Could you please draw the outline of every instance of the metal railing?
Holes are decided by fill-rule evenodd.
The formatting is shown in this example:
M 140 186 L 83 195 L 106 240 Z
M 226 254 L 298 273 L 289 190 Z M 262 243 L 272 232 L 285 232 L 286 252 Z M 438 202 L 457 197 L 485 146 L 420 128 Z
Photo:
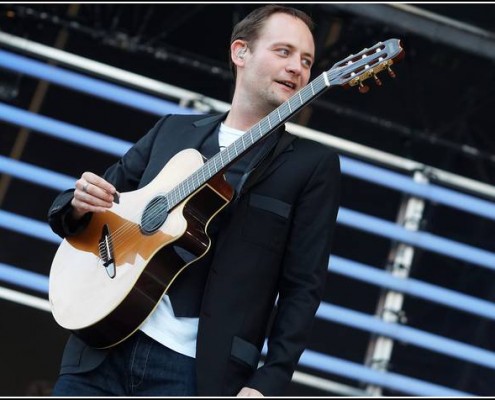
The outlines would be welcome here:
M 34 77 L 118 102 L 124 106 L 159 115 L 170 112 L 193 113 L 208 111 L 227 111 L 228 104 L 157 81 L 4 33 L 0 32 L 0 43 L 9 48 L 83 71 L 113 83 L 106 82 L 5 51 L 0 50 L 0 67 L 21 71 Z M 288 130 L 299 136 L 319 141 L 336 149 L 341 153 L 372 162 L 381 166 L 373 165 L 341 155 L 342 172 L 350 176 L 462 210 L 489 219 L 494 219 L 495 204 L 488 200 L 495 199 L 495 187 L 376 150 L 298 125 L 287 123 Z M 387 321 L 323 302 L 316 317 L 428 349 L 490 368 L 495 369 L 495 354 L 473 346 Z M 329 271 L 412 296 L 418 297 L 482 317 L 495 319 L 495 307 L 489 302 L 412 279 L 408 277 L 397 277 L 373 267 L 332 255 L 329 265 Z M 485 250 L 420 231 L 411 231 L 394 223 L 341 207 L 339 211 L 338 223 L 404 243 L 492 269 L 495 265 L 495 255 Z M 384 371 L 380 371 L 307 349 L 301 358 L 300 365 L 363 382 L 415 395 L 471 395 L 432 383 Z M 32 128 L 36 133 L 45 134 L 107 152 L 118 158 L 133 144 L 122 140 L 0 103 L 0 119 L 8 123 Z M 26 180 L 38 177 L 35 182 L 60 191 L 73 185 L 75 178 L 0 156 L 0 172 Z M 53 233 L 46 223 L 0 210 L 0 227 L 58 244 L 61 239 Z M 0 263 L 0 280 L 46 294 L 48 277 L 31 273 L 19 267 Z M 358 395 L 367 392 L 297 371 L 293 378 L 302 383 L 344 394 Z M 48 300 L 1 287 L 0 297 L 48 311 Z M 418 183 L 409 175 L 415 171 L 426 171 L 431 178 L 429 183 Z M 133 90 L 129 87 L 177 100 L 179 104 Z M 383 166 L 403 171 L 403 173 L 386 170 Z M 114 83 L 126 84 L 127 89 Z

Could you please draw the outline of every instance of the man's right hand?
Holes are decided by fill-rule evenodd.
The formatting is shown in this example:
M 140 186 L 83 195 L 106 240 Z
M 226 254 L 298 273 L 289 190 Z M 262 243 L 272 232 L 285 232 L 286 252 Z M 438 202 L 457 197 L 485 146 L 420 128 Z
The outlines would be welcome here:
M 117 192 L 114 186 L 99 176 L 91 172 L 84 172 L 76 182 L 74 196 L 71 202 L 73 209 L 72 216 L 76 221 L 89 212 L 103 212 L 110 208 L 114 199 L 114 196 Z

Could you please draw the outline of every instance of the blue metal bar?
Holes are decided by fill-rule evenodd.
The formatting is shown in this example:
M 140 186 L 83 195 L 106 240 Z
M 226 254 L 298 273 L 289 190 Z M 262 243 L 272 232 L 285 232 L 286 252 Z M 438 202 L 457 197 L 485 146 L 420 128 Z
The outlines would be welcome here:
M 26 127 L 38 132 L 60 139 L 76 143 L 82 146 L 91 148 L 117 156 L 121 156 L 131 147 L 132 143 L 116 138 L 111 137 L 98 132 L 93 131 L 30 112 L 2 103 L 0 103 L 0 120 Z
M 48 291 L 48 276 L 12 266 L 0 262 L 0 280 L 23 287 L 38 291 L 47 295 Z
M 385 322 L 372 316 L 327 303 L 321 303 L 317 313 L 318 317 L 327 320 L 345 324 L 354 328 L 368 331 L 425 348 L 434 352 L 440 353 L 490 368 L 495 370 L 495 353 L 463 343 L 399 324 Z
M 452 396 L 457 397 L 476 396 L 473 394 L 459 391 L 413 378 L 404 376 L 396 373 L 373 370 L 362 365 L 328 355 L 309 350 L 305 350 L 302 355 L 299 364 L 317 369 L 326 372 L 354 379 L 360 382 L 364 382 L 410 394 L 420 396 Z
M 495 219 L 495 204 L 430 184 L 426 185 L 416 183 L 410 178 L 363 163 L 340 156 L 342 163 L 342 172 L 386 186 L 441 203 L 491 219 Z M 131 147 L 133 143 L 63 122 L 14 107 L 0 102 L 0 119 L 10 123 L 27 127 L 39 132 L 64 140 L 73 142 L 85 147 L 108 153 L 115 156 L 120 157 Z
M 401 226 L 391 222 L 355 211 L 340 207 L 338 214 L 337 221 L 342 224 L 361 230 L 402 242 L 447 256 L 455 258 L 494 270 L 495 270 L 495 254 L 481 249 L 421 231 L 410 231 Z
M 378 286 L 384 287 L 399 292 L 421 298 L 469 313 L 495 320 L 495 303 L 480 299 L 447 289 L 413 279 L 409 277 L 407 279 L 395 277 L 389 273 L 368 265 L 363 264 L 334 255 L 330 256 L 329 271 L 363 281 Z
M 398 278 L 394 277 L 388 273 L 366 265 L 334 255 L 330 257 L 329 271 L 337 273 L 375 285 L 380 286 L 438 303 L 476 315 L 487 318 L 495 319 L 495 305 L 491 302 L 479 299 L 410 278 L 406 279 Z M 17 216 L 0 210 L 0 226 L 10 230 L 13 224 L 19 224 L 17 231 L 30 236 L 33 232 L 30 228 L 32 223 L 22 226 L 22 221 L 27 221 L 20 218 L 17 221 Z M 47 227 L 41 230 L 42 223 L 31 220 L 43 233 L 41 238 L 58 244 L 62 239 L 52 235 Z M 23 280 L 29 288 L 30 280 Z M 40 235 L 33 235 L 39 238 Z
M 423 298 L 484 317 L 495 319 L 495 305 L 490 302 L 478 299 L 449 290 L 415 280 L 410 278 L 406 280 L 397 278 L 385 272 L 373 267 L 332 255 L 330 262 L 329 270 L 335 272 L 394 290 Z M 53 189 L 63 190 L 74 185 L 75 178 L 8 158 L 0 155 L 0 171 Z
M 341 163 L 342 171 L 349 175 L 383 186 L 400 191 L 406 192 L 412 195 L 428 199 L 437 202 L 493 220 L 495 220 L 495 204 L 491 202 L 431 184 L 418 183 L 410 177 L 359 161 L 351 159 L 347 157 L 341 156 Z
M 495 205 L 491 202 L 431 184 L 421 184 L 403 175 L 351 159 L 340 155 L 342 172 L 346 174 L 384 186 L 437 202 L 490 219 L 495 221 Z M 0 119 L 10 123 L 27 127 L 45 134 L 76 143 L 80 145 L 121 157 L 134 143 L 112 137 L 86 129 L 0 103 Z
M 174 113 L 182 114 L 201 113 L 196 111 L 132 90 L 72 72 L 2 50 L 0 50 L 0 66 L 25 73 L 42 79 L 112 101 L 159 115 Z M 355 160 L 341 155 L 342 172 L 380 185 L 385 186 L 469 212 L 495 221 L 495 204 L 481 199 L 431 184 L 425 185 L 416 182 L 409 177 Z M 93 147 L 105 152 L 105 148 Z
M 378 385 L 410 394 L 429 396 L 435 395 L 440 396 L 472 396 L 471 394 L 454 390 L 449 388 L 390 372 L 384 372 L 373 370 L 365 366 L 324 354 L 305 349 L 298 364 L 308 367 L 319 370 Z M 9 265 L 0 263 L 0 280 L 36 290 L 42 293 L 48 293 L 49 278 L 44 275 L 28 271 Z M 262 353 L 266 355 L 266 343 Z
M 35 184 L 62 191 L 74 186 L 76 179 L 72 177 L 35 166 L 0 155 L 0 172 L 2 172 L 21 179 L 31 182 Z
M 25 235 L 35 237 L 47 241 L 58 244 L 61 242 L 61 238 L 53 232 L 47 223 L 40 222 L 33 219 L 8 212 L 0 209 L 0 227 L 5 229 L 14 231 Z
M 146 111 L 161 115 L 168 113 L 198 113 L 165 101 L 135 92 L 110 84 L 17 56 L 0 50 L 0 64 L 4 67 L 17 70 L 68 87 L 76 88 L 81 91 Z M 491 203 L 433 185 L 421 185 L 403 176 L 342 157 L 343 163 L 343 172 L 385 186 L 400 190 L 489 218 L 495 220 L 495 206 Z M 457 391 L 390 373 L 385 374 L 354 364 L 359 369 L 353 377 L 417 395 L 448 395 L 461 396 L 470 394 Z M 313 366 L 321 365 L 322 356 L 328 365 L 330 360 L 336 366 L 332 372 L 347 375 L 352 363 L 317 353 L 306 351 L 301 359 L 301 363 L 309 363 Z M 470 346 L 447 340 L 450 344 L 445 351 L 452 352 L 461 347 L 468 360 L 480 359 L 483 364 L 493 368 L 493 355 Z M 48 240 L 56 243 L 60 242 L 59 236 L 47 234 L 41 223 L 16 215 L 16 221 L 26 224 L 26 228 L 13 230 Z M 49 186 L 60 185 L 57 189 L 67 188 L 67 179 L 71 179 L 71 186 L 74 181 L 69 177 L 46 171 L 47 174 L 31 181 Z M 472 256 L 487 256 L 490 262 L 493 255 L 482 250 L 444 239 L 421 233 L 426 236 L 426 240 L 439 239 L 436 244 L 456 247 L 461 246 L 463 251 L 471 252 Z M 15 278 L 17 282 L 29 281 L 41 291 L 47 290 L 47 282 L 42 275 L 32 273 L 28 271 L 19 270 Z M 414 338 L 419 332 L 419 336 L 432 343 L 432 350 L 437 351 L 439 343 L 443 343 L 445 339 L 436 338 L 430 334 L 407 328 L 402 338 L 398 333 L 397 338 L 403 340 L 407 334 Z M 20 162 L 4 162 L 0 159 L 5 170 L 18 171 L 18 176 L 24 175 L 26 180 L 28 174 L 36 171 L 29 168 L 22 171 L 23 167 L 15 164 Z M 356 227 L 363 214 L 352 212 L 340 218 L 349 225 Z M 12 229 L 13 216 L 0 210 L 0 225 Z M 11 276 L 14 268 L 0 263 L 0 279 L 5 276 Z M 362 316 L 343 310 L 349 323 L 354 326 Z M 325 316 L 336 313 L 337 309 L 333 306 L 322 304 Z M 77 131 L 77 135 L 94 136 L 95 132 L 72 126 Z M 68 125 L 51 119 L 52 127 L 64 130 Z M 119 152 L 109 151 L 118 156 L 122 154 L 128 145 L 121 141 Z M 34 119 L 33 123 L 30 127 L 34 130 L 40 131 L 40 120 Z M 102 142 L 92 143 L 90 147 L 102 150 Z M 104 135 L 96 133 L 110 149 L 114 146 L 105 141 Z M 87 139 L 78 142 L 77 137 L 71 140 L 87 146 Z M 415 245 L 435 251 L 435 246 Z M 377 333 L 386 327 L 373 326 Z M 409 238 L 410 242 L 400 239 L 408 244 L 419 238 Z M 392 238 L 397 236 L 389 233 L 383 235 Z M 9 118 L 5 117 L 6 122 L 13 122 Z M 3 109 L 0 113 L 12 111 Z M 448 251 L 442 254 L 452 256 Z M 64 185 L 58 184 L 64 179 Z M 474 262 L 471 258 L 466 258 L 470 262 Z M 336 262 L 342 264 L 342 258 Z M 64 135 L 53 135 L 62 138 Z M 362 165 L 356 170 L 358 163 Z M 387 382 L 379 382 L 385 378 Z M 418 236 L 416 231 L 412 236 Z M 484 261 L 482 265 L 487 266 Z
M 322 302 L 316 314 L 318 318 L 345 324 L 354 328 L 368 331 L 413 344 L 443 354 L 495 369 L 495 354 L 483 349 L 435 335 L 402 325 L 385 322 L 374 317 L 338 306 Z M 0 280 L 46 293 L 48 292 L 48 277 L 4 264 L 0 264 Z
M 348 209 L 340 207 L 337 219 L 339 223 L 346 225 L 392 239 L 400 241 L 450 257 L 459 259 L 491 269 L 495 269 L 495 254 L 489 252 L 475 247 L 436 236 L 426 232 L 416 231 L 409 231 L 399 225 L 371 216 Z M 16 169 L 15 163 L 0 163 L 0 169 Z M 50 181 L 45 181 L 45 185 L 58 180 L 53 174 Z M 34 172 L 36 167 L 31 166 L 29 171 Z M 18 176 L 21 176 L 21 168 L 17 169 Z M 63 182 L 59 182 L 57 187 L 68 181 L 64 179 Z M 39 170 L 43 174 L 45 170 Z M 74 180 L 69 187 L 73 186 Z
M 162 115 L 169 113 L 184 114 L 199 114 L 200 112 L 186 108 L 169 101 L 167 101 L 113 84 L 73 72 L 64 69 L 8 52 L 4 50 L 0 50 L 0 66 L 12 70 L 16 71 L 66 87 L 86 93 L 90 95 L 100 97 L 121 104 L 145 111 L 153 114 Z

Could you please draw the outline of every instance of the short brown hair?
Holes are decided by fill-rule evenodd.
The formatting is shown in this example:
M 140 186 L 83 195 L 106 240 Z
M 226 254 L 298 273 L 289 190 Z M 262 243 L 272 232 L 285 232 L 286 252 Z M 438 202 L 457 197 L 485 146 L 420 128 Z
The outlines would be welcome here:
M 291 15 L 303 21 L 308 26 L 309 30 L 313 33 L 315 25 L 311 17 L 301 10 L 295 8 L 278 5 L 268 5 L 256 9 L 251 12 L 243 19 L 234 26 L 231 37 L 230 44 L 239 39 L 244 40 L 249 43 L 254 44 L 258 38 L 260 32 L 268 18 L 273 14 L 280 13 Z M 230 48 L 229 51 L 229 63 L 235 79 L 236 73 L 236 69 L 230 57 Z

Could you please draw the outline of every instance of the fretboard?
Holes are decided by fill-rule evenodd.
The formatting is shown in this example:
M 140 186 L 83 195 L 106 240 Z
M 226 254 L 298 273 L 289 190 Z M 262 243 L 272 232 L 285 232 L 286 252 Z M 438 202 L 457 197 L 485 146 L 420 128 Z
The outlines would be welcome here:
M 273 132 L 302 108 L 321 94 L 330 86 L 328 76 L 328 72 L 324 72 L 285 102 L 253 126 L 230 145 L 208 160 L 205 164 L 174 188 L 166 195 L 169 210 L 178 204 L 202 186 L 214 176 L 227 167 L 246 152 L 254 145 L 264 137 Z

